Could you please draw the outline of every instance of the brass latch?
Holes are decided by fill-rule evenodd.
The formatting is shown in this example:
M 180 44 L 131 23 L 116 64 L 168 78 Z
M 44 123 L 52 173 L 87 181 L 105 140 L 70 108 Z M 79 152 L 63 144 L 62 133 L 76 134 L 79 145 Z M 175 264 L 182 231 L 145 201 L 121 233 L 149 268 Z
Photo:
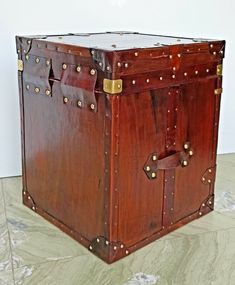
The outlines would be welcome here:
M 103 81 L 103 88 L 104 92 L 108 93 L 113 94 L 121 93 L 122 91 L 122 80 L 120 79 L 114 80 L 106 79 L 106 77 Z
M 23 71 L 24 63 L 23 65 L 23 60 L 18 59 L 18 71 Z
M 223 69 L 223 65 L 222 64 L 218 64 L 220 65 L 217 65 L 217 71 L 216 72 L 218 76 L 222 76 Z

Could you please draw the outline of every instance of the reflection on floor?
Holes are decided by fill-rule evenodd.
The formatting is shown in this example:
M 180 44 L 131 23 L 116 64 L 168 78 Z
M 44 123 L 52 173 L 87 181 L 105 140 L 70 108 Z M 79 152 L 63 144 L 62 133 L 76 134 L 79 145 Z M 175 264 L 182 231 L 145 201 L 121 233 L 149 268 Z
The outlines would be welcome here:
M 179 285 L 226 285 L 235 285 L 235 154 L 218 155 L 218 163 L 216 189 L 216 204 L 215 211 L 185 226 L 141 249 L 120 261 L 109 266 L 94 256 L 72 239 L 52 225 L 22 205 L 21 200 L 21 177 L 0 179 L 0 284 L 63 285 L 149 285 L 155 284 L 160 285 L 172 284 Z

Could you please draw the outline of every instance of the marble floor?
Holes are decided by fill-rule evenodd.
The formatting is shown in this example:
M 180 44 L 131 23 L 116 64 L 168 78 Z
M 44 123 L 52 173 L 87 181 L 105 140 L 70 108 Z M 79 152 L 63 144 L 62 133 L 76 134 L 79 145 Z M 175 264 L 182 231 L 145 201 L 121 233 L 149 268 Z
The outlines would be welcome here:
M 0 179 L 0 284 L 60 285 L 166 285 L 170 284 L 179 285 L 235 285 L 235 154 L 218 155 L 218 167 L 217 174 L 215 211 L 185 226 L 141 249 L 127 257 L 111 265 L 106 264 L 94 256 L 75 241 L 46 221 L 22 205 L 21 200 L 21 177 Z

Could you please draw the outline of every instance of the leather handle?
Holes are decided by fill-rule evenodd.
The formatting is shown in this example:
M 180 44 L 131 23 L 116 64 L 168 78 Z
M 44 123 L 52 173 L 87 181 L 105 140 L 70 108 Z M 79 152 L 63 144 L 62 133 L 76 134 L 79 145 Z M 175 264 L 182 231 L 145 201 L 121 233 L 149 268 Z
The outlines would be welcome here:
M 157 169 L 159 169 L 163 170 L 175 168 L 181 165 L 182 165 L 182 161 L 185 159 L 186 161 L 185 153 L 183 152 L 177 152 L 175 153 L 170 155 L 159 160 L 157 160 L 156 165 L 157 165 Z

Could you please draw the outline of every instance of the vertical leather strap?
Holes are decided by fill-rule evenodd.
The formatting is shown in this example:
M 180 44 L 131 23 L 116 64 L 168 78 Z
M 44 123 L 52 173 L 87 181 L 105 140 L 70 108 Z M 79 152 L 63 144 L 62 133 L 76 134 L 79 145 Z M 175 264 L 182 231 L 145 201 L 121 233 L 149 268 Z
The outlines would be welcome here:
M 179 87 L 174 87 L 169 90 L 168 95 L 166 114 L 167 118 L 166 137 L 166 141 L 165 146 L 166 150 L 166 154 L 169 155 L 176 150 L 177 126 L 178 114 L 180 111 L 180 91 Z M 164 191 L 163 214 L 163 228 L 167 227 L 173 223 L 174 211 L 174 205 L 175 183 L 175 169 L 166 169 L 164 177 Z

